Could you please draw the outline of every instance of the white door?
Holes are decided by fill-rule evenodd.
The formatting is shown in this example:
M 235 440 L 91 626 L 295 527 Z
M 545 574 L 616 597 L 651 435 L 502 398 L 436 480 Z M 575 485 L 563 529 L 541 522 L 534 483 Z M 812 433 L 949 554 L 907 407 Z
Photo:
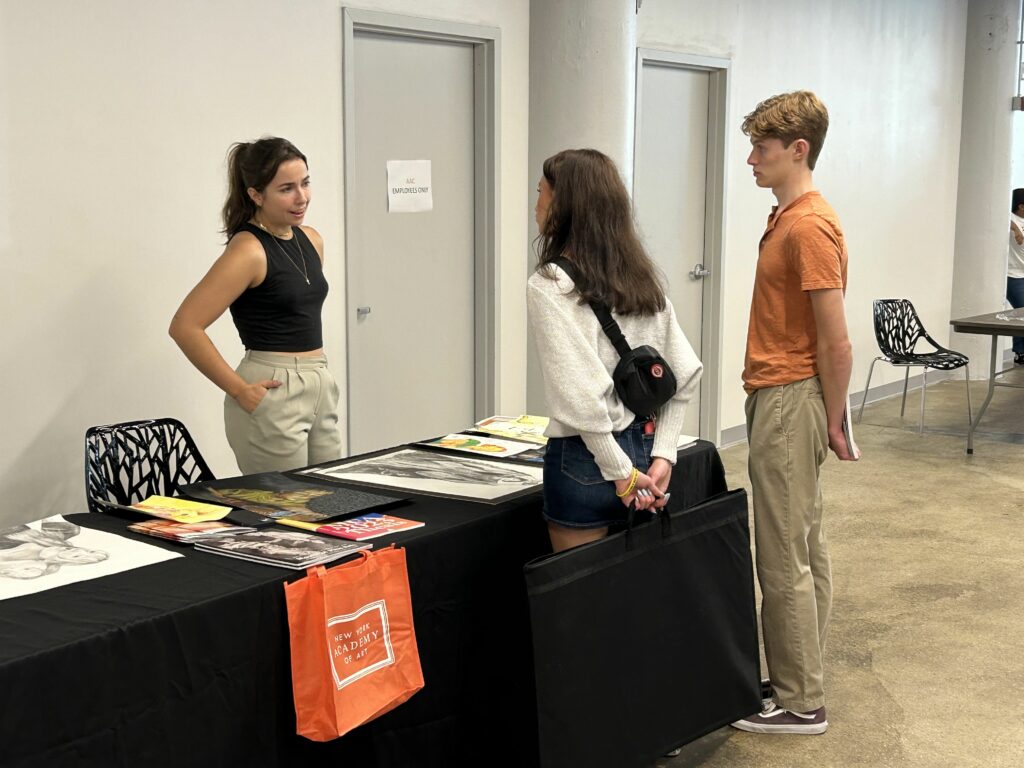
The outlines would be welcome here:
M 345 119 L 354 121 L 345 155 L 352 168 L 347 220 L 349 453 L 361 453 L 460 430 L 474 423 L 475 374 L 474 53 L 470 44 L 355 31 L 353 53 L 354 107 Z M 433 211 L 417 213 L 388 213 L 386 162 L 390 160 L 430 160 L 432 168 Z
M 644 242 L 668 282 L 668 295 L 674 306 L 681 327 L 699 357 L 702 353 L 705 280 L 695 265 L 706 265 L 705 248 L 710 74 L 706 71 L 644 62 L 641 71 L 638 127 L 634 175 L 634 201 L 636 216 Z M 689 435 L 699 435 L 701 403 L 699 393 L 689 407 L 683 429 Z

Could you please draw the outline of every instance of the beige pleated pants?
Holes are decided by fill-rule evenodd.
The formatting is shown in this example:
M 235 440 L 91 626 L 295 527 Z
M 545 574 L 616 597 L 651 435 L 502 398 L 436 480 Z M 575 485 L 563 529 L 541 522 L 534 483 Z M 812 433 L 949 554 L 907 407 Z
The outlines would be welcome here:
M 828 454 L 827 422 L 819 377 L 815 376 L 799 382 L 757 390 L 749 395 L 745 404 L 749 446 L 749 473 L 752 482 L 757 574 L 762 593 L 761 619 L 768 670 L 777 705 L 793 711 L 808 712 L 824 706 L 823 659 L 832 595 L 830 558 L 822 523 L 820 468 Z
M 226 434 L 242 474 L 289 470 L 339 458 L 342 454 L 338 412 L 339 388 L 327 365 L 327 357 L 301 357 L 269 352 L 248 351 L 235 371 L 248 383 L 270 379 L 282 382 L 280 387 L 270 389 L 250 415 L 231 396 L 225 396 L 224 413 Z

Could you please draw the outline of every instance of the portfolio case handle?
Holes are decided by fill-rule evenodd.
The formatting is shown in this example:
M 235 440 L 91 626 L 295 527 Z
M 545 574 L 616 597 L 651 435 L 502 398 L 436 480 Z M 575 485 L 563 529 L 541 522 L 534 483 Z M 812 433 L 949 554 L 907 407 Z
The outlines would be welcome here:
M 670 536 L 672 532 L 672 523 L 668 502 L 664 507 L 653 509 L 654 514 L 661 519 L 661 524 L 662 538 L 666 538 Z M 634 502 L 628 507 L 625 543 L 627 550 L 632 548 L 632 533 L 635 522 L 636 507 Z M 670 499 L 672 493 L 666 493 L 666 498 Z

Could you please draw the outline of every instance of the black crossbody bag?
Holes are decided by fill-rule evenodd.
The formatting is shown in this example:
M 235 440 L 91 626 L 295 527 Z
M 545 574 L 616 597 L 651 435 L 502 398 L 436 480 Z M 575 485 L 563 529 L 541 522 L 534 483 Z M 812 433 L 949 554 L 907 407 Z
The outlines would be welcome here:
M 646 345 L 631 349 L 620 328 L 607 307 L 596 302 L 590 302 L 590 306 L 597 317 L 602 328 L 620 356 L 620 360 L 613 372 L 612 379 L 617 394 L 625 406 L 637 416 L 646 417 L 653 415 L 657 410 L 676 394 L 677 384 L 675 376 L 669 365 L 655 348 Z M 576 280 L 574 268 L 566 257 L 557 257 L 550 262 L 562 268 L 571 279 Z

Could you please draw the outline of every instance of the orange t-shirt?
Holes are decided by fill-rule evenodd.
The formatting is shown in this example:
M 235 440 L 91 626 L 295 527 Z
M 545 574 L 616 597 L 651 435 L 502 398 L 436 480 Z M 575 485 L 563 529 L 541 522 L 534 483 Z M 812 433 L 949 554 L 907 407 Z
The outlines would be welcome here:
M 811 290 L 837 288 L 846 289 L 848 253 L 837 215 L 816 190 L 799 197 L 772 222 L 777 207 L 772 209 L 765 233 L 761 238 L 750 315 L 743 379 L 746 391 L 787 384 L 817 375 L 817 331 L 809 294 Z

